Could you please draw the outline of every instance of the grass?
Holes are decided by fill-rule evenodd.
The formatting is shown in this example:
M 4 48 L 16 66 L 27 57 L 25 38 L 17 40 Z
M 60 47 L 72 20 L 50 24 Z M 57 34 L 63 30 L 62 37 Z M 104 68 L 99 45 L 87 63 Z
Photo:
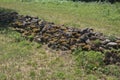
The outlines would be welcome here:
M 111 34 L 119 36 L 120 29 L 119 28 L 120 22 L 119 24 L 120 18 L 120 7 L 119 3 L 114 4 L 112 5 L 108 3 L 100 4 L 102 3 L 82 3 L 64 2 L 49 2 L 45 1 L 35 2 L 2 2 L 1 0 L 0 5 L 0 7 L 3 7 L 12 9 L 17 10 L 20 14 L 24 14 L 28 15 L 37 16 L 41 18 L 51 22 L 55 22 L 57 24 L 63 24 L 67 26 L 70 26 L 82 28 L 89 27 L 93 28 L 97 31 L 99 31 L 109 35 L 111 35 Z
M 45 48 L 40 47 L 40 44 L 38 44 L 34 42 L 30 42 L 26 40 L 19 35 L 19 33 L 14 32 L 16 31 L 12 31 L 9 29 L 4 29 L 2 28 L 0 32 L 0 80 L 25 80 L 23 79 L 30 80 L 45 80 L 49 79 L 50 80 L 57 79 L 57 80 L 65 78 L 66 79 L 75 79 L 75 76 L 73 76 L 72 75 L 75 73 L 74 70 L 76 67 L 72 67 L 72 66 L 74 63 L 72 57 L 73 57 L 72 54 L 64 55 L 59 54 L 54 52 L 54 53 L 51 52 Z M 67 58 L 69 60 L 64 60 Z M 70 76 L 72 76 L 72 77 L 73 78 L 69 77 Z M 71 69 L 71 71 L 68 70 Z M 70 62 L 68 61 L 71 60 Z M 71 73 L 73 74 L 70 74 Z
M 80 50 L 76 50 L 73 54 L 65 54 L 61 52 L 57 52 L 49 49 L 42 45 L 34 42 L 30 42 L 25 39 L 18 33 L 14 31 L 7 27 L 4 27 L 0 25 L 0 80 L 98 80 L 96 79 L 102 80 L 106 79 L 107 80 L 118 80 L 120 79 L 120 75 L 119 66 L 113 65 L 104 66 L 102 58 L 104 54 L 97 52 L 92 51 L 88 52 L 84 52 Z M 21 14 L 26 15 L 37 16 L 48 21 L 53 22 L 54 22 L 59 25 L 63 24 L 66 26 L 70 26 L 81 28 L 89 27 L 93 28 L 97 31 L 99 31 L 105 33 L 105 35 L 113 35 L 119 36 L 120 34 L 119 22 L 120 20 L 120 8 L 119 3 L 114 4 L 112 5 L 108 3 L 100 4 L 102 3 L 83 3 L 63 2 L 59 2 L 56 0 L 55 2 L 51 1 L 28 2 L 15 2 L 15 0 L 13 2 L 9 0 L 0 0 L 0 7 L 11 9 L 13 9 L 17 11 Z M 99 40 L 94 43 L 99 44 Z M 114 39 L 115 38 L 111 36 L 110 39 Z

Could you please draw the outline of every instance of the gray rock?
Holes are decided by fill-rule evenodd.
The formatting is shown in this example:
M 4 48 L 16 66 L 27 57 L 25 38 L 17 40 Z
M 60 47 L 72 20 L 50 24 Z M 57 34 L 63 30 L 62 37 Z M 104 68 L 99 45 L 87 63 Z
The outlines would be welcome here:
M 118 40 L 120 40 L 120 37 L 117 37 Z
M 87 42 L 85 41 L 89 39 L 87 35 L 85 34 L 80 37 L 81 41 L 85 42 Z
M 102 44 L 104 44 L 104 45 L 110 42 L 110 41 L 111 40 L 107 39 L 103 41 L 102 40 Z
M 110 40 L 108 39 L 104 40 L 107 42 L 110 42 Z
M 117 43 L 113 42 L 109 42 L 107 45 L 107 46 L 112 47 L 117 46 Z
M 34 17 L 31 21 L 31 23 L 35 23 L 39 21 L 39 19 L 35 18 Z
M 89 38 L 88 40 L 87 38 L 86 43 L 89 44 L 91 43 Z

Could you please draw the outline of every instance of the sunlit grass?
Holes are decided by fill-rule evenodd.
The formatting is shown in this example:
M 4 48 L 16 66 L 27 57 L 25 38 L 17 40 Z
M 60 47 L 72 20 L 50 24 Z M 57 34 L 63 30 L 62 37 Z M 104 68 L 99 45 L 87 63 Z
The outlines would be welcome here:
M 119 27 L 120 23 L 120 7 L 119 3 L 114 4 L 104 3 L 105 4 L 99 3 L 82 3 L 64 2 L 52 2 L 43 1 L 45 2 L 39 1 L 41 2 L 12 2 L 14 3 L 6 2 L 2 2 L 0 3 L 0 7 L 3 7 L 17 10 L 20 14 L 28 15 L 37 16 L 40 18 L 44 19 L 50 22 L 55 22 L 57 24 L 63 24 L 67 26 L 72 26 L 82 28 L 89 27 L 93 28 L 98 31 L 102 32 L 109 35 L 111 34 L 116 35 L 120 35 L 119 33 L 120 31 Z
M 50 50 L 44 46 L 40 44 L 33 42 L 28 41 L 24 38 L 18 33 L 8 28 L 3 28 L 3 26 L 0 26 L 0 76 L 0 80 L 95 80 L 100 79 L 100 80 L 104 79 L 109 80 L 119 80 L 119 67 L 115 65 L 113 65 L 105 66 L 101 64 L 102 60 L 103 54 L 94 51 L 86 52 L 85 51 L 86 55 L 84 55 L 82 51 L 79 51 L 80 55 L 66 54 L 63 53 Z M 97 31 L 99 31 L 105 33 L 105 35 L 110 35 L 110 34 L 118 36 L 120 35 L 120 7 L 119 3 L 114 4 L 112 5 L 108 3 L 86 3 L 60 2 L 57 0 L 55 2 L 48 0 L 44 0 L 37 2 L 19 2 L 15 0 L 12 1 L 14 2 L 10 2 L 10 0 L 0 0 L 0 7 L 2 7 L 16 10 L 18 12 L 21 14 L 26 15 L 37 16 L 50 22 L 55 22 L 55 24 L 60 25 L 64 24 L 66 26 L 82 28 L 89 27 L 93 28 Z M 97 68 L 97 70 L 95 71 L 93 70 Z M 93 71 L 91 68 L 92 67 Z

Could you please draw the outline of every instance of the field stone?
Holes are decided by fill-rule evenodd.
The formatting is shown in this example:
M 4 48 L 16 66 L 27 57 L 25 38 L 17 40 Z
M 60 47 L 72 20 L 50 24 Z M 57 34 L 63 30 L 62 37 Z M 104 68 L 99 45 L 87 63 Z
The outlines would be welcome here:
M 52 46 L 53 44 L 54 49 L 57 48 L 61 49 L 62 50 L 66 50 L 68 49 L 64 49 L 66 46 L 67 44 L 67 47 L 69 46 L 73 46 L 74 44 L 74 48 L 80 47 L 84 47 L 82 48 L 88 50 L 92 49 L 95 50 L 99 50 L 99 47 L 103 46 L 101 45 L 97 46 L 96 47 L 94 43 L 93 45 L 91 41 L 93 41 L 97 39 L 99 39 L 102 44 L 106 47 L 109 46 L 114 47 L 113 44 L 109 43 L 110 41 L 107 39 L 106 38 L 103 34 L 98 32 L 94 32 L 94 29 L 89 28 L 81 29 L 83 30 L 76 28 L 68 27 L 55 25 L 54 23 L 45 21 L 35 17 L 27 16 L 19 16 L 19 18 L 14 22 L 14 26 L 18 28 L 18 29 L 15 30 L 19 30 L 23 29 L 27 31 L 21 31 L 22 34 L 26 35 L 26 37 L 31 34 L 35 34 L 35 37 L 37 34 L 38 38 L 34 37 L 35 39 L 34 40 L 44 43 L 48 44 Z M 84 46 L 80 44 L 82 44 L 85 43 L 85 45 Z M 53 42 L 51 45 L 51 41 Z M 73 48 L 68 48 L 70 49 L 71 49 Z M 85 46 L 86 45 L 88 46 Z
M 120 63 L 120 56 L 118 54 L 117 50 L 120 49 L 120 39 L 118 36 L 115 41 L 111 41 L 108 36 L 104 36 L 103 33 L 93 31 L 95 30 L 91 28 L 80 29 L 71 27 L 67 27 L 63 25 L 56 25 L 52 22 L 48 22 L 44 20 L 40 19 L 37 17 L 33 17 L 26 15 L 27 16 L 20 15 L 16 12 L 10 12 L 6 13 L 0 12 L 0 23 L 10 23 L 16 31 L 20 32 L 24 37 L 28 38 L 29 36 L 33 36 L 33 40 L 36 42 L 48 45 L 51 49 L 65 51 L 73 51 L 77 49 L 78 48 L 80 48 L 85 51 L 93 50 L 95 51 L 99 51 L 103 53 L 105 53 L 105 57 L 104 62 L 107 64 L 113 64 Z M 106 50 L 110 50 L 111 48 L 115 49 L 115 51 L 105 52 Z M 93 43 L 97 40 L 99 40 L 100 45 L 95 45 L 99 43 L 95 42 L 97 43 Z
M 92 43 L 91 42 L 90 39 L 86 39 L 88 40 L 84 41 L 88 44 Z
M 109 47 L 117 46 L 117 43 L 115 42 L 110 42 L 106 45 Z
M 120 40 L 117 40 L 114 42 L 119 43 L 120 43 Z
M 91 46 L 90 45 L 86 45 L 82 47 L 82 49 L 87 51 L 91 50 Z
M 101 43 L 105 45 L 111 41 L 109 39 L 105 39 L 105 40 L 101 42 Z
M 106 65 L 111 64 L 120 64 L 120 56 L 118 51 L 107 51 L 105 54 L 105 56 L 104 61 Z
M 5 12 L 4 11 L 0 12 L 0 23 L 4 25 L 12 22 L 18 17 L 18 13 L 13 11 L 9 12 Z

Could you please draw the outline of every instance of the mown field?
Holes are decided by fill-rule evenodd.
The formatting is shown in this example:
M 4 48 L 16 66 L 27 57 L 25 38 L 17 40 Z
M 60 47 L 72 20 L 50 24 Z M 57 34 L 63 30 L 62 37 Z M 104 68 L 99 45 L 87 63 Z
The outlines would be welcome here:
M 91 51 L 87 52 L 83 52 L 79 50 L 77 50 L 72 54 L 66 53 L 68 54 L 63 54 L 62 52 L 58 52 L 51 50 L 40 44 L 34 42 L 30 42 L 25 39 L 18 33 L 8 28 L 4 27 L 0 24 L 0 80 L 119 80 L 120 78 L 120 67 L 115 65 L 109 65 L 105 66 L 103 63 L 102 57 L 105 55 L 103 53 Z M 21 2 L 13 0 L 13 1 L 4 0 L 0 0 L 0 7 L 11 9 L 15 10 L 21 14 L 26 15 L 37 16 L 42 19 L 45 19 L 46 21 L 53 22 L 58 25 L 63 25 L 73 27 L 84 28 L 88 27 L 93 28 L 97 31 L 104 33 L 106 35 L 111 35 L 120 36 L 120 3 L 111 4 L 107 3 L 82 3 L 84 2 L 77 3 L 69 2 L 51 1 L 43 0 L 45 1 L 33 2 Z M 81 54 L 77 55 L 75 55 L 79 53 Z M 86 55 L 83 54 L 86 53 Z

